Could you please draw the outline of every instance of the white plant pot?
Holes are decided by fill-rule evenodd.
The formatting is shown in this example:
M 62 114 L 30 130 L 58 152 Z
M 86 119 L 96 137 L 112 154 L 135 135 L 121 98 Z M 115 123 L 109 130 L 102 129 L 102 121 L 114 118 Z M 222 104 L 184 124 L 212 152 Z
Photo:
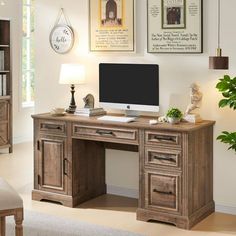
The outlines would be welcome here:
M 167 117 L 168 122 L 172 124 L 176 124 L 180 123 L 180 120 L 182 119 L 178 118 Z

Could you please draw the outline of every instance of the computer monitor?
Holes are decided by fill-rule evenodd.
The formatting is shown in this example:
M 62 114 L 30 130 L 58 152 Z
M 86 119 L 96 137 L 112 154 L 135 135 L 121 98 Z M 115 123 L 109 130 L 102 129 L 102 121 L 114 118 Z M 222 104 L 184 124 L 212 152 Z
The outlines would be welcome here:
M 142 112 L 140 111 L 151 112 L 159 112 L 159 66 L 155 64 L 125 64 L 103 63 L 99 63 L 99 102 L 101 107 L 105 108 L 118 109 L 128 111 L 135 111 Z

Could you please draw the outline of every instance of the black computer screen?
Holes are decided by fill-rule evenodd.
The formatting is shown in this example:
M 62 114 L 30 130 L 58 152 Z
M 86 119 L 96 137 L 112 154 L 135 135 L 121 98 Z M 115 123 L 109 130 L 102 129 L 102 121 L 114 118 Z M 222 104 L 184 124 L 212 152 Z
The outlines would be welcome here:
M 155 64 L 122 64 L 100 63 L 99 66 L 99 98 L 100 102 L 115 103 L 133 104 L 142 105 L 150 105 L 159 106 L 159 66 Z

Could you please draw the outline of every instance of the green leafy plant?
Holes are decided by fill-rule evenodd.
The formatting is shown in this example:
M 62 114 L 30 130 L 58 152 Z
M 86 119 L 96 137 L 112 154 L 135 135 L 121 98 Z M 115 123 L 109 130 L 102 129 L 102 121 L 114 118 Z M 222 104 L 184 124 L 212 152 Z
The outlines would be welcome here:
M 224 98 L 219 101 L 219 107 L 223 107 L 228 106 L 233 109 L 236 110 L 236 78 L 235 76 L 232 80 L 229 75 L 225 75 L 223 79 L 222 77 L 220 80 L 221 81 L 217 83 L 216 87 L 222 94 Z
M 228 144 L 231 146 L 227 149 L 232 149 L 236 151 L 236 132 L 230 133 L 226 131 L 223 131 L 222 134 L 217 137 L 217 139 L 224 143 Z
M 183 116 L 182 112 L 177 108 L 170 108 L 167 112 L 166 116 L 172 118 L 174 118 L 181 119 Z
M 228 106 L 234 110 L 236 110 L 236 77 L 232 78 L 230 76 L 226 75 L 223 75 L 225 76 L 218 81 L 221 81 L 217 83 L 216 87 L 222 94 L 224 98 L 220 100 L 218 105 L 222 108 Z M 222 134 L 217 137 L 217 140 L 219 140 L 223 143 L 225 143 L 229 145 L 229 148 L 227 149 L 231 149 L 235 151 L 236 153 L 236 132 L 231 132 L 223 131 Z

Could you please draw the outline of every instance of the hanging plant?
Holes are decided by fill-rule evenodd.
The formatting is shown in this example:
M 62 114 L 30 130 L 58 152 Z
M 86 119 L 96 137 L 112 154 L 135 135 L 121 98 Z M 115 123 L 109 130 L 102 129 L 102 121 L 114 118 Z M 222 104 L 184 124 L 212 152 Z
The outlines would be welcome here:
M 236 77 L 232 78 L 230 76 L 226 75 L 225 74 L 224 78 L 221 78 L 217 84 L 216 87 L 222 94 L 224 98 L 219 101 L 219 107 L 222 108 L 227 106 L 233 109 L 234 110 L 236 110 Z M 231 133 L 227 131 L 223 131 L 222 134 L 217 137 L 217 140 L 221 140 L 220 141 L 229 145 L 229 148 L 227 149 L 231 149 L 235 151 L 236 153 L 236 132 L 231 132 Z

